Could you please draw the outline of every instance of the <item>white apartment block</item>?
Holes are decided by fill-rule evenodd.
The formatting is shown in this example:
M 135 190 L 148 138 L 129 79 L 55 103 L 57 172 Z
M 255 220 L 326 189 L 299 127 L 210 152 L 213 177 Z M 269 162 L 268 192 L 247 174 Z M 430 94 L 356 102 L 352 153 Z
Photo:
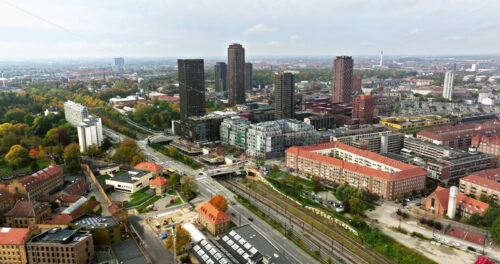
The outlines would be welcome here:
M 320 141 L 320 135 L 312 125 L 309 125 L 303 122 L 291 119 L 287 119 L 285 120 L 269 121 L 250 125 L 247 130 L 246 145 L 246 150 L 247 154 L 254 157 L 267 158 L 278 157 L 276 156 L 284 155 L 284 151 L 291 146 L 296 146 L 316 144 Z
M 445 74 L 443 90 L 443 97 L 450 100 L 452 99 L 453 84 L 454 78 L 454 73 L 451 71 L 447 71 Z
M 247 131 L 251 123 L 248 119 L 236 116 L 223 120 L 220 126 L 220 138 L 221 142 L 229 145 L 244 149 L 246 148 L 246 143 Z
M 66 101 L 64 107 L 66 120 L 73 126 L 77 128 L 78 135 L 80 148 L 80 152 L 85 152 L 88 147 L 94 144 L 100 146 L 104 138 L 103 139 L 102 123 L 101 118 L 88 114 L 86 107 L 71 101 Z

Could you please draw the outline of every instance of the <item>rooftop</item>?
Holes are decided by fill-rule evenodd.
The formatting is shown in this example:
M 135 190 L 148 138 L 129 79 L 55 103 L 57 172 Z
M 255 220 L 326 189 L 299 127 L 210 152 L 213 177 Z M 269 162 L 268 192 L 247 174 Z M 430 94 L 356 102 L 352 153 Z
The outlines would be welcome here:
M 71 221 L 71 223 L 82 228 L 91 228 L 89 229 L 97 228 L 101 228 L 113 226 L 118 225 L 118 221 L 112 216 L 103 216 L 87 215 L 83 215 Z
M 226 222 L 230 220 L 226 213 L 212 205 L 210 202 L 207 202 L 198 209 L 199 213 L 205 215 L 212 223 L 217 224 Z
M 142 177 L 145 175 L 150 173 L 150 171 L 140 170 L 135 169 L 135 170 L 126 171 L 120 174 L 115 176 L 105 180 L 108 181 L 112 181 L 128 183 L 133 183 L 137 181 L 137 179 Z
M 18 201 L 10 211 L 5 214 L 5 216 L 9 216 L 16 217 L 14 216 L 29 217 L 33 217 L 44 211 L 48 209 L 50 209 L 50 207 L 48 203 L 40 203 L 38 202 L 36 203 L 28 201 Z
M 76 210 L 82 206 L 87 202 L 87 198 L 83 197 L 81 197 L 81 198 L 69 206 L 69 207 L 62 211 L 62 214 L 71 214 Z
M 4 227 L 0 229 L 0 244 L 3 245 L 24 245 L 26 239 L 29 232 L 29 228 L 12 228 Z
M 167 183 L 168 181 L 165 177 L 159 176 L 149 182 L 150 185 L 163 185 Z
M 155 163 L 149 162 L 142 162 L 138 164 L 133 168 L 140 170 L 153 171 L 163 170 L 163 166 L 161 166 Z
M 83 178 L 71 184 L 64 189 L 64 192 L 71 195 L 76 195 L 80 196 L 87 192 L 89 188 L 89 183 L 85 180 L 87 179 Z
M 500 182 L 497 182 L 484 177 L 481 177 L 474 174 L 470 174 L 472 175 L 469 175 L 460 179 L 460 181 L 470 182 L 470 183 L 478 185 L 485 188 L 491 189 L 496 191 L 500 191 Z
M 114 253 L 118 260 L 118 263 L 125 264 L 142 264 L 147 263 L 146 259 L 133 239 L 129 239 L 118 243 L 112 244 L 111 247 Z
M 245 256 L 246 253 L 250 257 L 256 254 L 260 254 L 269 260 L 269 263 L 283 264 L 291 262 L 283 256 L 281 254 L 267 239 L 250 225 L 244 225 L 234 229 L 228 234 L 223 237 L 219 242 L 226 249 L 233 255 Z
M 74 230 L 68 229 L 64 229 L 57 227 L 49 230 L 43 233 L 32 238 L 28 243 L 46 243 L 69 244 L 75 244 L 92 235 L 88 231 Z
M 34 187 L 51 178 L 62 173 L 63 169 L 60 167 L 56 165 L 49 165 L 49 166 L 30 175 L 24 177 L 19 180 L 19 181 L 28 191 L 34 188 Z

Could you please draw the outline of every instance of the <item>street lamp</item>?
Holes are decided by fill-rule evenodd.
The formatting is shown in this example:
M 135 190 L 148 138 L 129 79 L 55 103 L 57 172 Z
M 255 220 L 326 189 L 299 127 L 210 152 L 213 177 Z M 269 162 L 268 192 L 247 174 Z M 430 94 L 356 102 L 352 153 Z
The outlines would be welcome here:
M 181 222 L 177 222 L 169 224 L 166 228 L 168 228 L 170 227 L 172 231 L 173 250 L 173 253 L 174 263 L 177 263 L 176 248 L 176 236 L 175 229 L 178 225 L 182 224 L 182 220 Z

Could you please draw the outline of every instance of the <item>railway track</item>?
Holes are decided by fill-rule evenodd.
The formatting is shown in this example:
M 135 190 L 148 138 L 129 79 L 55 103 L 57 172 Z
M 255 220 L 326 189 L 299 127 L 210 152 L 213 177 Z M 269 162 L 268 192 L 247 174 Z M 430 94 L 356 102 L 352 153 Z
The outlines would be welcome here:
M 235 188 L 245 193 L 256 200 L 274 210 L 283 217 L 287 219 L 298 227 L 302 227 L 302 231 L 315 238 L 316 242 L 320 249 L 334 252 L 334 254 L 340 255 L 352 263 L 364 263 L 391 264 L 386 259 L 373 252 L 369 251 L 353 238 L 334 228 L 324 223 L 326 220 L 301 207 L 279 194 L 276 194 L 269 192 L 263 196 L 254 191 L 249 189 L 244 185 L 233 180 L 227 180 L 226 183 Z M 269 196 L 282 202 L 293 208 L 306 214 L 314 220 L 313 224 L 309 223 L 280 206 L 266 196 Z M 317 228 L 318 225 L 332 232 L 336 235 L 341 238 L 341 242 L 326 234 Z M 370 259 L 366 259 L 345 246 L 346 243 L 353 245 L 357 250 L 365 253 Z

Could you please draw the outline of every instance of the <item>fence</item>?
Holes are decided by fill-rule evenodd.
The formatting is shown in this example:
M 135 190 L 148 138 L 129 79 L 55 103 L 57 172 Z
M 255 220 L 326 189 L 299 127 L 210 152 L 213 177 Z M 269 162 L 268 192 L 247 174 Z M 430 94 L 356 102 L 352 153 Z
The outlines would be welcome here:
M 95 176 L 93 172 L 90 167 L 86 164 L 81 164 L 82 168 L 86 170 L 90 177 L 97 187 L 99 191 L 102 195 L 103 197 L 106 201 L 109 207 L 112 203 L 111 200 L 110 200 L 105 191 L 99 182 L 99 181 Z

